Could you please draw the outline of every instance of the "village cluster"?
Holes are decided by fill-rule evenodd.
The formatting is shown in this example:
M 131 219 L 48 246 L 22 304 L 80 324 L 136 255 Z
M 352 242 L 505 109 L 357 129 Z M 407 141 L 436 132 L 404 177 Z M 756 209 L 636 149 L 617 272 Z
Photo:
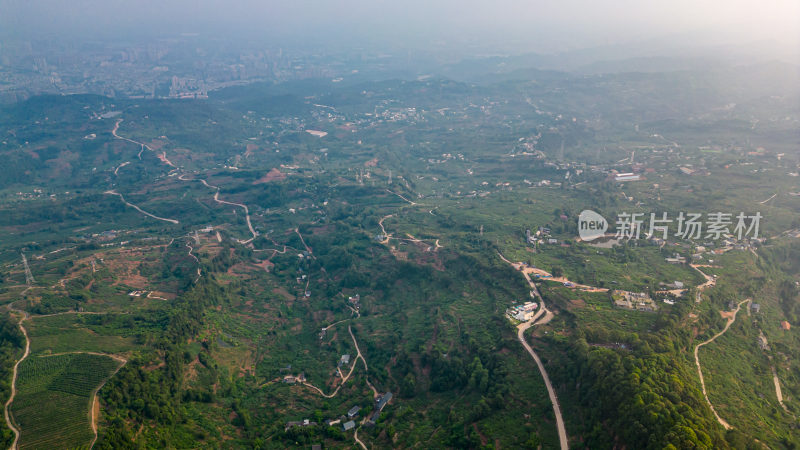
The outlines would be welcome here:
M 357 425 L 356 420 L 363 415 L 362 409 L 360 405 L 354 405 L 346 413 L 335 418 L 330 418 L 323 421 L 324 425 L 330 427 L 340 425 L 342 431 L 346 432 L 355 429 Z M 362 421 L 363 425 L 370 426 L 376 425 L 381 413 L 394 395 L 390 391 L 375 398 L 374 405 L 371 411 L 366 418 Z M 319 425 L 318 423 L 309 419 L 304 419 L 301 421 L 290 421 L 286 423 L 285 430 L 295 427 L 306 427 Z

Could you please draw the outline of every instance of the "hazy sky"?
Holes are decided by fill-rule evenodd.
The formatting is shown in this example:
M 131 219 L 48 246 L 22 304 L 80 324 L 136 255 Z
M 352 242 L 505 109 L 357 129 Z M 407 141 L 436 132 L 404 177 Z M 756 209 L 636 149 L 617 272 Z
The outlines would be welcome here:
M 422 45 L 431 40 L 471 40 L 495 43 L 501 47 L 511 42 L 524 42 L 534 51 L 559 50 L 658 37 L 689 32 L 717 41 L 774 39 L 787 44 L 800 45 L 800 0 L 547 0 L 394 0 L 284 0 L 242 1 L 194 0 L 0 0 L 0 33 L 6 36 L 62 35 L 66 36 L 105 37 L 111 33 L 123 38 L 184 32 L 272 37 L 281 36 L 288 40 L 301 40 L 305 37 L 334 44 L 367 41 L 379 43 L 401 41 Z

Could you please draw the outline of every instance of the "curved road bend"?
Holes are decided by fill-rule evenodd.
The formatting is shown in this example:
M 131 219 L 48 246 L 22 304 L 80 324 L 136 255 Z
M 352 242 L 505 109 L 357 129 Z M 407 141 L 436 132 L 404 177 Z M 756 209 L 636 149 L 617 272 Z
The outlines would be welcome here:
M 96 412 L 100 410 L 98 394 L 99 392 L 112 377 L 127 363 L 127 359 L 116 355 L 91 352 L 75 352 L 78 353 L 84 353 L 104 356 L 108 356 L 116 361 L 121 363 L 113 373 L 109 377 L 104 380 L 102 384 L 95 389 L 92 394 L 91 409 L 91 427 L 94 434 L 94 438 L 88 447 L 92 450 L 98 439 L 98 422 L 99 418 Z
M 539 310 L 532 319 L 517 326 L 518 332 L 518 338 L 521 343 L 535 361 L 544 381 L 550 399 L 553 407 L 560 444 L 560 450 L 568 450 L 568 440 L 564 423 L 557 397 L 545 368 L 539 357 L 525 339 L 524 334 L 526 330 L 532 326 L 536 325 L 537 320 L 544 314 L 545 319 L 540 323 L 545 323 L 552 317 L 552 313 L 546 309 L 545 304 L 535 284 L 530 278 L 527 272 L 523 271 L 522 272 L 532 291 L 533 295 L 538 298 L 540 306 Z M 516 269 L 519 267 L 497 252 L 502 260 L 510 264 Z
M 249 213 L 249 210 L 247 206 L 243 204 L 221 200 L 219 198 L 219 188 L 217 188 L 217 191 L 214 196 L 214 200 L 219 203 L 224 204 L 235 206 L 238 206 L 244 209 L 246 216 L 245 215 L 247 225 L 253 237 L 251 239 L 244 241 L 239 242 L 245 244 L 254 240 L 258 236 L 252 225 Z
M 18 367 L 30 355 L 30 340 L 27 331 L 24 327 L 23 322 L 32 317 L 25 311 L 13 308 L 12 304 L 7 305 L 9 310 L 22 314 L 23 316 L 18 323 L 18 325 L 26 340 L 26 345 L 24 355 L 14 364 L 11 387 L 11 393 L 4 407 L 5 418 L 7 425 L 15 435 L 14 440 L 9 450 L 17 450 L 20 432 L 13 423 L 10 412 L 10 408 L 16 395 L 16 382 L 18 375 Z M 110 357 L 122 363 L 113 374 L 106 379 L 93 393 L 91 416 L 91 424 L 94 435 L 90 448 L 97 442 L 97 418 L 95 415 L 95 404 L 97 401 L 97 393 L 105 384 L 128 360 L 117 355 L 93 352 L 67 352 L 54 354 L 48 356 L 56 356 L 69 353 L 83 353 Z M 59 313 L 37 316 L 35 317 L 47 317 L 66 314 L 71 314 L 74 312 L 70 311 L 69 312 Z M 83 314 L 103 314 L 99 313 L 87 312 Z
M 246 216 L 245 216 L 247 225 L 253 237 L 247 240 L 236 240 L 242 244 L 247 244 L 253 241 L 257 237 L 257 233 L 252 225 L 249 213 L 249 210 L 247 206 L 243 204 L 221 200 L 219 199 L 220 187 L 209 184 L 205 179 L 199 178 L 186 178 L 186 174 L 182 174 L 177 177 L 182 181 L 198 181 L 208 188 L 216 190 L 213 198 L 217 203 L 231 205 L 240 207 L 244 209 Z
M 179 224 L 178 220 L 160 217 L 145 211 L 138 206 L 134 204 L 130 203 L 125 200 L 123 195 L 119 193 L 114 190 L 109 190 L 103 193 L 106 194 L 119 196 L 123 203 L 130 207 L 134 208 L 141 213 L 145 215 L 158 220 L 167 222 L 175 224 Z
M 695 299 L 696 303 L 700 303 L 702 299 L 701 298 L 701 291 L 709 287 L 715 286 L 716 280 L 711 276 L 702 271 L 699 267 L 705 267 L 705 266 L 694 264 L 690 264 L 690 266 L 703 276 L 706 282 L 700 284 L 696 286 L 696 297 Z
M 239 240 L 240 243 L 245 244 L 252 242 L 257 237 L 257 233 L 252 225 L 248 207 L 243 204 L 225 201 L 218 198 L 220 189 L 219 187 L 210 185 L 205 179 L 196 179 L 209 188 L 216 189 L 214 199 L 217 203 L 241 207 L 245 210 L 247 226 L 253 237 L 247 240 Z M 123 140 L 142 146 L 143 149 L 147 149 L 153 152 L 153 149 L 146 144 L 116 134 L 123 119 L 118 119 L 115 125 L 111 132 L 114 137 Z M 105 193 L 112 194 L 120 196 L 124 203 L 153 218 L 178 224 L 177 220 L 162 218 L 146 212 L 142 210 L 137 206 L 129 203 L 125 201 L 122 195 L 112 190 Z M 162 153 L 159 157 L 163 162 L 176 169 L 180 169 L 172 163 L 166 158 L 166 154 Z M 177 178 L 183 181 L 191 181 L 195 179 L 185 178 L 183 173 Z
M 10 414 L 10 407 L 16 395 L 16 382 L 18 374 L 18 366 L 29 356 L 30 350 L 30 340 L 26 330 L 23 325 L 23 322 L 30 317 L 27 312 L 15 309 L 9 304 L 8 306 L 9 310 L 22 313 L 23 317 L 19 321 L 18 325 L 24 336 L 26 341 L 26 345 L 24 355 L 14 364 L 11 387 L 11 393 L 4 407 L 5 418 L 7 425 L 13 432 L 15 437 L 10 449 L 15 450 L 18 448 L 18 443 L 20 435 L 20 431 L 15 426 L 12 422 Z
M 710 401 L 708 397 L 699 358 L 699 348 L 712 342 L 725 333 L 735 321 L 738 313 L 742 304 L 752 301 L 749 299 L 745 299 L 737 305 L 736 311 L 734 309 L 733 315 L 727 322 L 723 330 L 719 332 L 709 339 L 697 345 L 694 350 L 694 355 L 703 394 L 707 403 L 718 421 L 727 431 L 733 427 L 720 417 Z
M 355 442 L 359 444 L 363 450 L 367 450 L 367 448 L 365 444 L 358 438 L 358 429 L 355 430 L 354 436 Z
M 367 364 L 361 353 L 356 340 L 352 332 L 350 327 L 348 325 L 348 330 L 353 341 L 357 351 L 357 355 L 354 359 L 350 370 L 347 375 L 343 378 L 341 383 L 337 386 L 333 393 L 329 394 L 325 394 L 321 389 L 307 382 L 303 382 L 302 384 L 319 392 L 323 397 L 328 398 L 332 398 L 336 396 L 340 390 L 346 383 L 352 375 L 357 365 L 357 362 L 360 358 L 363 362 L 366 369 L 367 368 Z

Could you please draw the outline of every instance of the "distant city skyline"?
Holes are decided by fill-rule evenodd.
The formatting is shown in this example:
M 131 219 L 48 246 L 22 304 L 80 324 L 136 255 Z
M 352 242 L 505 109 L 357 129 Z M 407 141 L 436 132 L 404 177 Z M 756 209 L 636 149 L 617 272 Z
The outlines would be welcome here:
M 717 66 L 760 64 L 776 60 L 800 66 L 800 2 L 785 0 L 757 4 L 741 0 L 723 3 L 717 0 L 696 5 L 684 0 L 656 4 L 618 0 L 599 3 L 582 0 L 541 4 L 510 0 L 488 3 L 443 0 L 431 3 L 346 0 L 337 3 L 307 0 L 291 3 L 241 1 L 230 4 L 209 0 L 172 0 L 163 4 L 150 0 L 136 2 L 81 0 L 71 2 L 0 0 L 0 103 L 14 102 L 40 93 L 92 93 L 116 97 L 153 98 L 205 98 L 211 90 L 258 81 L 277 82 L 310 78 L 355 81 L 442 76 L 463 81 L 479 80 L 481 72 L 509 72 L 531 68 L 564 71 L 609 72 L 706 69 Z
M 403 47 L 423 49 L 433 45 L 475 43 L 502 51 L 530 51 L 546 53 L 655 39 L 668 39 L 687 34 L 686 43 L 714 45 L 768 40 L 781 46 L 800 47 L 800 2 L 789 0 L 758 2 L 743 0 L 644 2 L 630 0 L 539 2 L 504 0 L 493 2 L 443 0 L 431 2 L 412 0 L 406 2 L 349 0 L 335 2 L 308 0 L 288 2 L 237 1 L 233 2 L 173 0 L 165 2 L 146 0 L 136 2 L 85 0 L 71 2 L 0 0 L 0 40 L 12 38 L 32 39 L 51 36 L 81 39 L 105 38 L 130 39 L 198 32 L 206 37 L 240 37 L 306 45 L 325 45 L 333 48 L 358 45 L 392 46 L 402 42 Z

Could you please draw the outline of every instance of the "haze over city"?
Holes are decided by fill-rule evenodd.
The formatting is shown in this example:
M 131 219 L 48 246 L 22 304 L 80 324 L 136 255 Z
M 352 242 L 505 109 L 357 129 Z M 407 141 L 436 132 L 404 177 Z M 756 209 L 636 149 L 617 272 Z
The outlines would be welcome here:
M 503 0 L 495 2 L 442 0 L 380 1 L 347 0 L 334 2 L 317 0 L 284 1 L 154 1 L 42 1 L 2 0 L 0 4 L 0 32 L 5 36 L 33 39 L 57 36 L 78 39 L 108 38 L 121 40 L 165 36 L 183 33 L 198 33 L 211 37 L 273 39 L 284 45 L 316 45 L 335 48 L 349 45 L 366 46 L 394 46 L 422 50 L 433 43 L 443 41 L 454 46 L 466 42 L 503 51 L 547 53 L 613 44 L 642 44 L 655 39 L 666 45 L 671 39 L 679 45 L 731 44 L 752 41 L 769 41 L 780 47 L 800 45 L 800 4 L 792 0 L 771 0 L 762 2 L 747 0 L 674 1 L 664 2 L 626 0 L 594 1 L 590 0 L 546 1 Z

